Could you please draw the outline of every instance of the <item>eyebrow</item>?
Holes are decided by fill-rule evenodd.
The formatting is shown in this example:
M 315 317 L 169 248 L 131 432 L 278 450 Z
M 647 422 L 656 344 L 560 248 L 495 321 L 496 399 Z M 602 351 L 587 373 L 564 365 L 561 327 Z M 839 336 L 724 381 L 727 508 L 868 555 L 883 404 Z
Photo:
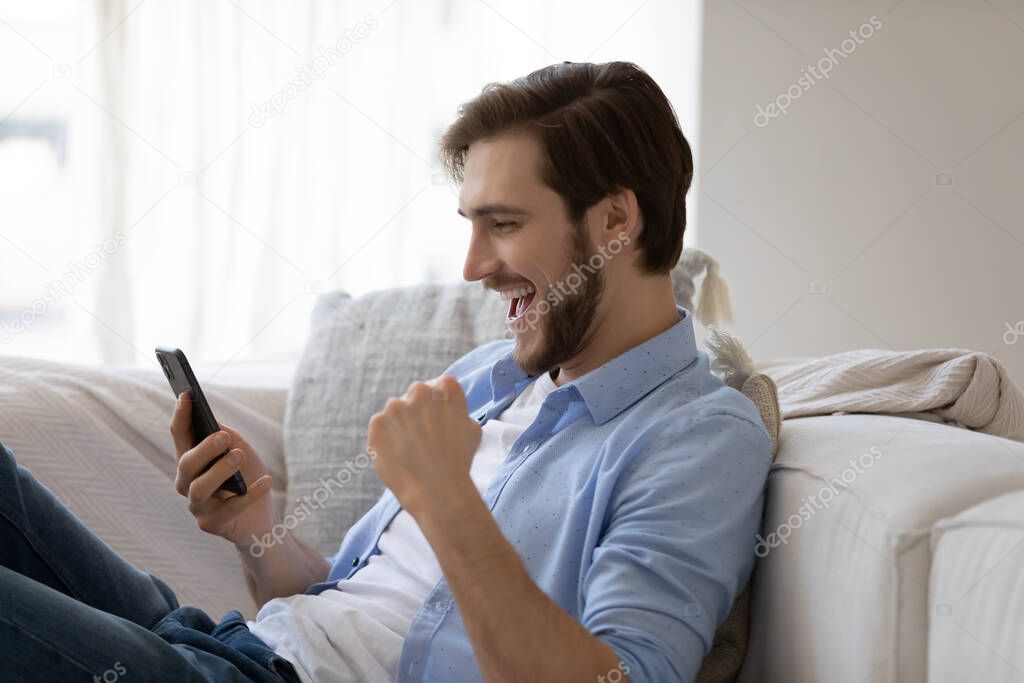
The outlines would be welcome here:
M 475 217 L 479 217 L 492 214 L 501 214 L 528 215 L 528 212 L 523 208 L 502 204 L 486 204 L 470 210 L 470 214 Z M 460 207 L 457 211 L 459 215 L 468 218 L 467 214 L 463 212 Z

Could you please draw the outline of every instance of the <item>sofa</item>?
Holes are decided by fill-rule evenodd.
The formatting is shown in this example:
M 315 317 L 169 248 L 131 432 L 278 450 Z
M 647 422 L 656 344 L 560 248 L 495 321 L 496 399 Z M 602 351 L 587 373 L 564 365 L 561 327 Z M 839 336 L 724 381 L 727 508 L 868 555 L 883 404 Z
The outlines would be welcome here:
M 1024 543 L 1024 444 L 934 422 L 873 414 L 832 414 L 783 421 L 778 455 L 770 476 L 756 568 L 750 582 L 750 637 L 739 681 L 768 681 L 1024 681 Z M 313 313 L 307 345 L 301 354 L 264 361 L 194 366 L 218 420 L 237 429 L 251 442 L 274 476 L 273 498 L 290 530 L 325 555 L 335 552 L 343 531 L 373 503 L 382 488 L 372 468 L 359 461 L 366 420 L 391 395 L 402 392 L 411 381 L 436 375 L 452 360 L 477 344 L 502 335 L 502 307 L 476 285 L 425 285 L 353 298 L 341 292 L 322 293 Z M 239 559 L 228 543 L 200 532 L 173 487 L 174 461 L 168 423 L 174 400 L 159 369 L 118 366 L 95 367 L 24 358 L 0 357 L 0 440 L 106 542 L 132 562 L 169 582 L 183 604 L 196 604 L 216 617 L 233 608 L 252 618 L 257 610 L 246 591 Z M 692 283 L 676 272 L 679 303 L 693 310 Z M 298 519 L 298 501 L 317 500 L 331 478 L 330 496 Z

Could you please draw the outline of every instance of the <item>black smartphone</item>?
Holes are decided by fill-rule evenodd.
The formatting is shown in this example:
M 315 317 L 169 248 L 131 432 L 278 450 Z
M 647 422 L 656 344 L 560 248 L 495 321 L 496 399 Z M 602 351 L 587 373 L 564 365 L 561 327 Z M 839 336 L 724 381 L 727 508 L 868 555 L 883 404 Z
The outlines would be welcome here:
M 178 348 L 159 346 L 154 350 L 163 371 L 176 397 L 188 390 L 192 401 L 192 409 L 191 418 L 194 437 L 194 446 L 210 435 L 221 430 L 184 353 Z M 240 472 L 236 471 L 231 477 L 221 484 L 220 489 L 240 495 L 245 494 L 247 489 L 245 482 Z M 210 462 L 201 472 L 205 472 L 229 451 L 225 450 Z

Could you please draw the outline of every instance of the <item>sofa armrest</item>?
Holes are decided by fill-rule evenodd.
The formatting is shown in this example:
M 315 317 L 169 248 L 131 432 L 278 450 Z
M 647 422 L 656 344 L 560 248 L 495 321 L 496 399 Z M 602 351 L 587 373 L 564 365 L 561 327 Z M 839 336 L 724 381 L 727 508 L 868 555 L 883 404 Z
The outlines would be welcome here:
M 928 543 L 935 525 L 987 500 L 1024 489 L 1024 443 L 935 422 L 888 415 L 853 413 L 788 419 L 782 423 L 781 451 L 768 479 L 763 525 L 753 550 L 759 556 L 751 584 L 751 619 L 749 648 L 739 682 L 812 681 L 871 681 L 877 683 L 932 680 L 928 664 L 930 601 L 937 595 L 930 583 L 932 556 Z M 969 555 L 972 570 L 982 566 Z M 992 680 L 979 670 L 976 680 Z

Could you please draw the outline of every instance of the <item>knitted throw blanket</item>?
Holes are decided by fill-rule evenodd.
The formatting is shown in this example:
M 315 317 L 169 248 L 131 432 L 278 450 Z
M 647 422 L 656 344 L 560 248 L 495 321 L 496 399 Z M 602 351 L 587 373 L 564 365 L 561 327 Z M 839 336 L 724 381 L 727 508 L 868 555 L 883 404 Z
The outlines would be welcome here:
M 1010 378 L 1001 362 L 991 355 L 965 349 L 939 348 L 907 351 L 861 349 L 815 358 L 790 358 L 772 359 L 756 363 L 757 370 L 770 376 L 776 382 L 783 419 L 841 412 L 878 413 L 935 421 L 1024 442 L 1024 396 Z

